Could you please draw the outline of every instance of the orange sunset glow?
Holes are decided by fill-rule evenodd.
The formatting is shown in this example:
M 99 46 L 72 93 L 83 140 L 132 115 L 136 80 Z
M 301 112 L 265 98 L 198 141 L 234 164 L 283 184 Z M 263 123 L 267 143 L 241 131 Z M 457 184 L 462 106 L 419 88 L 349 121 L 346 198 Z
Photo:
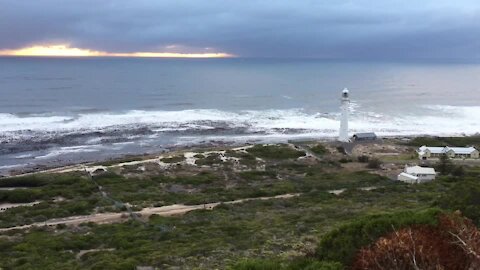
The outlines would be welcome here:
M 77 48 L 71 47 L 67 44 L 60 44 L 56 45 L 39 45 L 13 50 L 0 50 L 0 56 L 40 56 L 63 57 L 98 57 L 102 56 L 107 57 L 129 57 L 174 58 L 223 58 L 234 57 L 234 55 L 226 53 L 188 53 L 166 52 L 142 52 L 120 53 L 116 53 Z

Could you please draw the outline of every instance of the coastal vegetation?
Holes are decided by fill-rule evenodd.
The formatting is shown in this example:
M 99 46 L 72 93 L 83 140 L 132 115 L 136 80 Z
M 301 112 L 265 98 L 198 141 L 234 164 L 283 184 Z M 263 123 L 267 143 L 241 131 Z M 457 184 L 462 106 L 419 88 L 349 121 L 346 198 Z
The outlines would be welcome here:
M 305 156 L 305 152 L 290 148 L 283 145 L 256 145 L 247 149 L 247 152 L 257 157 L 267 159 L 290 159 Z
M 405 144 L 410 146 L 419 147 L 425 145 L 433 147 L 443 147 L 447 146 L 456 147 L 473 146 L 480 147 L 480 136 L 473 136 L 451 137 L 417 137 L 410 140 Z
M 90 175 L 83 171 L 54 174 L 36 174 L 20 177 L 2 179 L 0 196 L 2 203 L 37 202 L 36 205 L 10 208 L 0 214 L 0 229 L 65 217 L 93 214 L 122 212 L 126 216 L 121 220 L 104 224 L 89 222 L 73 225 L 60 225 L 0 231 L 0 266 L 6 269 L 133 269 L 138 266 L 151 266 L 160 269 L 262 269 L 345 269 L 353 266 L 360 251 L 373 256 L 382 252 L 375 246 L 379 238 L 388 237 L 390 233 L 423 225 L 437 233 L 440 217 L 459 211 L 475 225 L 480 225 L 480 185 L 477 180 L 480 175 L 480 167 L 465 166 L 463 176 L 447 174 L 432 182 L 416 185 L 412 185 L 390 180 L 382 167 L 365 170 L 366 162 L 353 156 L 347 164 L 340 161 L 348 157 L 335 151 L 335 147 L 322 146 L 327 151 L 314 151 L 320 158 L 309 156 L 291 144 L 253 146 L 240 150 L 227 149 L 223 151 L 170 155 L 171 161 L 160 158 L 158 164 L 150 162 L 109 167 L 107 171 Z M 171 216 L 156 214 L 129 219 L 125 205 L 136 211 L 146 208 L 180 204 L 201 206 L 211 202 L 224 202 L 210 210 L 206 208 Z M 293 196 L 256 200 L 286 193 Z M 227 203 L 239 199 L 250 199 L 241 203 Z M 194 156 L 194 163 L 187 163 L 187 156 Z M 308 148 L 313 149 L 319 144 L 311 144 Z
M 328 153 L 329 152 L 327 148 L 323 145 L 321 144 L 317 144 L 309 149 L 311 150 L 311 151 L 318 155 L 324 155 Z

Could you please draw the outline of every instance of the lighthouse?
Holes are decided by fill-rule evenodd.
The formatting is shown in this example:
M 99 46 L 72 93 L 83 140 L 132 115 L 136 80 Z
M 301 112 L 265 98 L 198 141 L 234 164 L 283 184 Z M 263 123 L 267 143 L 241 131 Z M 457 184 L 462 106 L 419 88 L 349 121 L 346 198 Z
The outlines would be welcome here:
M 342 92 L 341 99 L 341 114 L 340 125 L 339 136 L 338 140 L 342 142 L 349 142 L 348 127 L 348 118 L 350 103 L 349 95 L 349 91 L 346 87 Z

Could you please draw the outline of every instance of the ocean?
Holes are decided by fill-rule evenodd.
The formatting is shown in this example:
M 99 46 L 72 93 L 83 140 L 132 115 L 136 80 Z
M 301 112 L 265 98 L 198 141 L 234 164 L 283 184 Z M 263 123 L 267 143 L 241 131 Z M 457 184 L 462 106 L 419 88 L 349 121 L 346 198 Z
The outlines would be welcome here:
M 0 174 L 17 169 L 63 165 L 78 162 L 97 161 L 129 154 L 154 153 L 177 147 L 216 143 L 239 144 L 249 142 L 282 142 L 294 139 L 334 138 L 338 134 L 340 95 L 344 87 L 350 88 L 351 100 L 350 133 L 372 131 L 382 136 L 433 135 L 468 135 L 480 132 L 480 64 L 455 62 L 384 62 L 271 59 L 166 59 L 144 58 L 26 58 L 4 57 L 0 61 Z

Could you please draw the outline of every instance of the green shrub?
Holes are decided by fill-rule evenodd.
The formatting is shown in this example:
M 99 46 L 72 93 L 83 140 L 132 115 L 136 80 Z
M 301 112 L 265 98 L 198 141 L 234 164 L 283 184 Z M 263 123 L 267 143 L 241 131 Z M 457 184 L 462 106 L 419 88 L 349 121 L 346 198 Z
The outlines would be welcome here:
M 17 190 L 7 191 L 0 191 L 0 202 L 19 203 L 26 203 L 33 202 L 41 197 L 41 194 L 39 190 L 25 189 L 27 190 L 21 189 Z
M 373 158 L 368 161 L 367 168 L 373 169 L 377 169 L 381 168 L 381 166 L 382 162 L 377 158 Z
M 344 225 L 323 236 L 316 250 L 316 258 L 320 260 L 339 261 L 348 266 L 356 253 L 359 249 L 372 243 L 382 236 L 388 233 L 394 229 L 397 229 L 414 224 L 436 224 L 438 214 L 441 213 L 441 210 L 434 208 L 419 212 L 407 211 L 390 214 L 366 216 Z
M 216 175 L 209 172 L 201 172 L 197 174 L 190 176 L 180 176 L 172 177 L 162 176 L 155 179 L 161 182 L 183 184 L 192 185 L 209 184 L 214 182 L 218 180 L 219 179 Z
M 363 163 L 365 163 L 369 162 L 369 156 L 363 155 L 357 157 L 358 162 Z
M 247 180 L 253 181 L 265 179 L 276 179 L 277 175 L 278 174 L 274 171 L 245 171 L 239 173 L 239 176 Z
M 454 167 L 452 162 L 449 157 L 445 154 L 441 155 L 438 162 L 435 166 L 435 169 L 442 175 L 449 175 L 452 171 Z
M 476 135 L 475 136 L 453 137 L 418 137 L 413 139 L 405 144 L 412 146 L 419 147 L 424 145 L 434 147 L 454 146 L 461 147 L 471 145 L 476 145 L 476 146 L 480 145 L 480 136 Z
M 280 262 L 271 260 L 245 260 L 238 263 L 229 269 L 234 270 L 279 270 L 284 269 L 284 267 Z
M 250 153 L 241 152 L 239 151 L 227 150 L 226 153 L 227 156 L 231 157 L 235 157 L 239 159 L 240 164 L 244 165 L 251 166 L 255 165 L 257 162 L 256 157 Z
M 463 215 L 471 219 L 478 225 L 480 225 L 480 184 L 476 178 L 471 180 L 466 180 L 455 183 L 447 192 L 436 201 L 435 205 L 440 207 L 444 209 L 453 210 L 451 211 L 460 210 L 463 214 Z
M 11 178 L 1 179 L 0 183 L 0 187 L 38 187 L 43 186 L 47 184 L 47 180 L 38 176 L 33 175 L 31 176 L 17 177 Z
M 185 160 L 185 156 L 183 155 L 176 155 L 178 156 L 174 156 L 160 159 L 160 161 L 164 162 L 165 163 L 177 163 L 181 162 Z
M 328 152 L 328 151 L 322 144 L 318 144 L 316 145 L 310 149 L 310 150 L 316 154 L 321 155 L 327 154 Z
M 341 163 L 348 163 L 352 162 L 352 159 L 348 158 L 342 158 L 338 161 Z
M 222 159 L 221 159 L 219 154 L 213 153 L 215 154 L 210 154 L 207 156 L 203 156 L 203 158 L 198 158 L 195 162 L 196 165 L 201 166 L 210 166 L 223 163 Z
M 229 268 L 231 270 L 340 270 L 344 269 L 341 263 L 335 262 L 327 262 L 319 261 L 308 259 L 298 259 L 290 262 L 277 260 L 267 259 L 249 259 L 240 262 Z
M 456 177 L 461 177 L 465 176 L 466 173 L 464 167 L 460 165 L 459 166 L 455 166 L 452 170 L 451 174 Z
M 256 145 L 246 150 L 250 153 L 258 157 L 268 159 L 295 159 L 306 155 L 306 152 L 296 150 L 286 145 Z

